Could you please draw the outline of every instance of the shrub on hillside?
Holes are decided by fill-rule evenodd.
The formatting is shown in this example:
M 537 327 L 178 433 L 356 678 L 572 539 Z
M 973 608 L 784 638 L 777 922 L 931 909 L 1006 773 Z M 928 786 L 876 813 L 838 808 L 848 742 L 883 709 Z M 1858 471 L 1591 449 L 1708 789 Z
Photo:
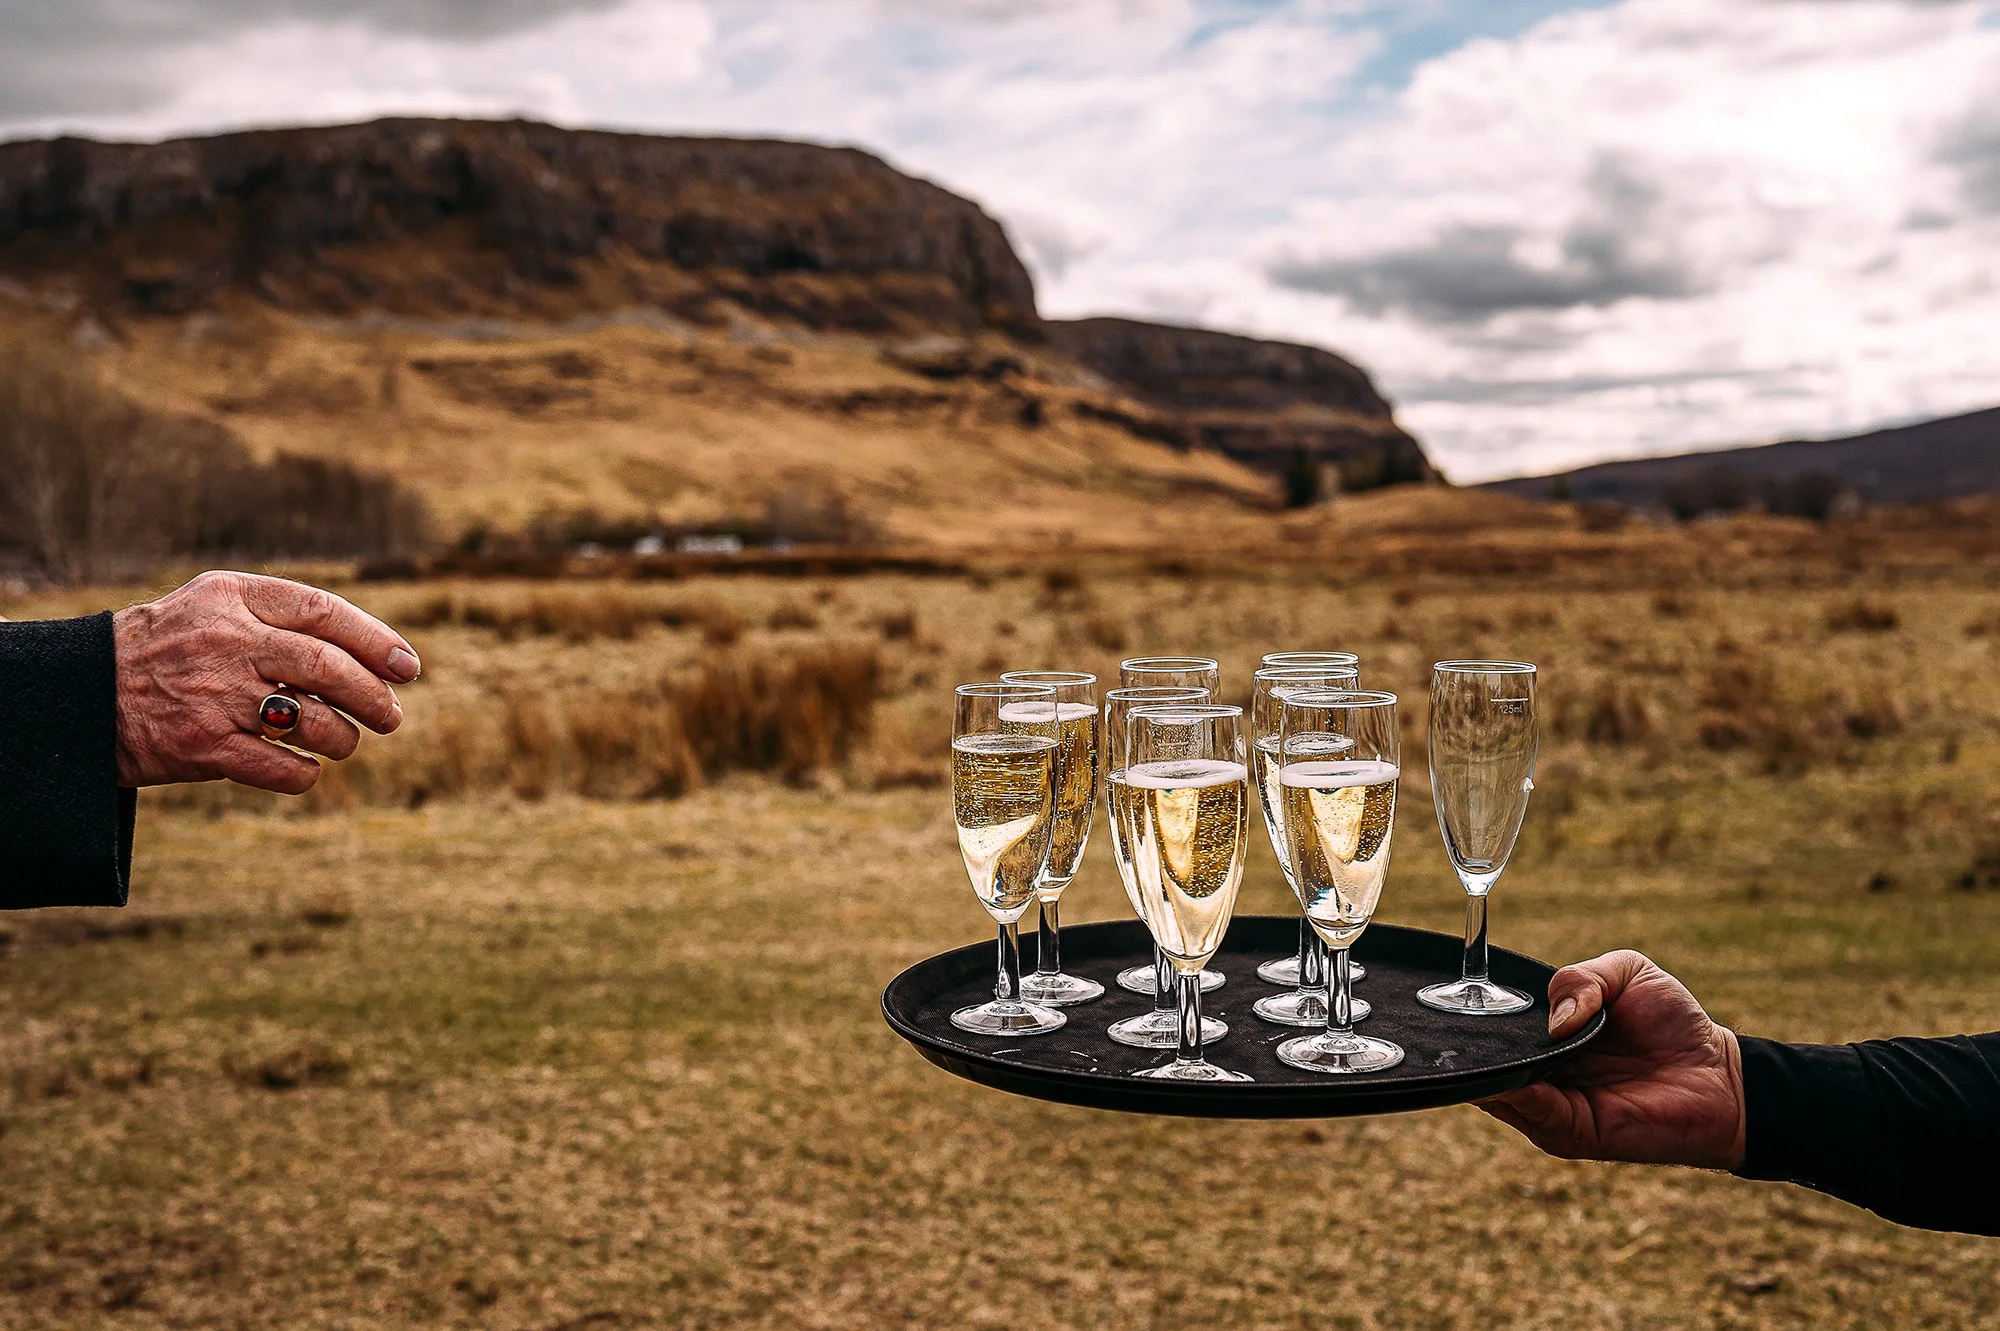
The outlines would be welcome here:
M 127 399 L 75 359 L 42 347 L 0 346 L 0 555 L 53 582 L 85 581 L 135 572 L 162 558 L 364 557 L 406 552 L 421 540 L 426 518 L 420 501 L 390 478 L 368 474 L 346 464 L 283 454 L 259 464 L 233 435 L 213 423 L 151 411 Z

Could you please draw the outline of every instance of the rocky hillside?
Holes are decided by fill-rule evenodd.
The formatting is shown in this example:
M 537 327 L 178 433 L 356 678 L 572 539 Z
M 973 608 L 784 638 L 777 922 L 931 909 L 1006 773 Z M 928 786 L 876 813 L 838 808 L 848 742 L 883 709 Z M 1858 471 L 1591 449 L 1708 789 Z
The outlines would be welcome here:
M 1113 318 L 1045 322 L 1050 344 L 1169 418 L 1177 440 L 1215 449 L 1268 472 L 1283 469 L 1297 450 L 1339 469 L 1348 487 L 1435 480 L 1437 476 L 1418 443 L 1395 423 L 1391 406 L 1360 366 L 1317 347 L 1247 338 L 1216 331 Z
M 551 314 L 644 305 L 701 323 L 724 323 L 737 310 L 806 324 L 877 332 L 996 329 L 1032 337 L 1038 328 L 1030 279 L 998 224 L 971 203 L 856 150 L 786 142 L 683 138 L 568 130 L 535 123 L 395 119 L 345 127 L 256 131 L 138 146 L 67 139 L 0 145 L 0 270 L 27 281 L 62 273 L 85 300 L 138 314 L 184 314 L 211 304 L 226 290 L 252 291 L 279 308 L 316 312 Z
M 1093 486 L 1120 490 L 1137 514 L 1163 496 L 1200 492 L 1224 507 L 1267 510 L 1278 501 L 1273 475 L 1306 454 L 1350 487 L 1432 477 L 1428 463 L 1361 369 L 1323 350 L 1123 320 L 1042 321 L 1029 276 L 999 224 L 972 203 L 857 150 L 793 143 L 570 131 L 536 123 L 395 119 L 345 127 L 256 131 L 138 146 L 71 139 L 0 144 L 0 319 L 86 346 L 133 395 L 218 421 L 261 449 L 300 448 L 375 461 L 423 486 L 449 521 L 512 521 L 559 506 L 698 514 L 743 505 L 805 471 L 885 515 L 890 535 L 946 531 L 978 507 L 972 484 L 1020 490 L 1016 512 L 1065 510 L 1088 527 Z M 988 454 L 978 466 L 948 444 L 977 438 Z M 1063 486 L 1065 499 L 1029 497 L 1043 483 Z M 1075 531 L 1067 516 L 1040 529 Z

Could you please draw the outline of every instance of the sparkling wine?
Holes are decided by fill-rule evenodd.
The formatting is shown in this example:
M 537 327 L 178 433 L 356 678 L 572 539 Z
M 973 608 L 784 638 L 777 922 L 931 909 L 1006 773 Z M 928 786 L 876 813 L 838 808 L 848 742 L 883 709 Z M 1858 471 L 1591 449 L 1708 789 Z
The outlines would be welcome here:
M 1294 876 L 1293 887 L 1314 930 L 1333 948 L 1347 948 L 1360 936 L 1377 907 L 1389 864 L 1399 767 L 1383 760 L 1313 760 L 1285 764 L 1281 772 L 1287 854 Z
M 1273 734 L 1255 740 L 1252 746 L 1252 760 L 1262 813 L 1271 845 L 1287 883 L 1296 892 L 1293 869 L 1290 864 L 1284 830 L 1279 757 L 1280 736 Z M 1328 736 L 1328 757 L 1336 750 L 1352 749 L 1352 740 L 1339 736 Z
M 1018 919 L 1032 901 L 1050 849 L 1052 793 L 1057 742 L 1044 736 L 988 733 L 962 736 L 952 743 L 952 774 L 954 813 L 962 856 L 974 889 L 988 910 L 1003 921 Z
M 1106 775 L 1106 797 L 1109 833 L 1114 863 L 1121 883 L 1136 914 L 1143 920 L 1144 916 L 1133 860 L 1131 830 L 1133 825 L 1132 816 L 1136 806 L 1135 794 L 1122 769 Z
M 1065 702 L 1057 704 L 1060 753 L 1055 818 L 1047 869 L 1043 877 L 1042 892 L 1049 897 L 1059 893 L 1077 873 L 1090 834 L 1098 785 L 1098 722 L 1096 708 L 1089 703 Z M 1025 721 L 1046 723 L 1048 704 L 1018 703 L 1002 707 L 998 714 L 1003 725 Z
M 1248 772 L 1245 764 L 1215 759 L 1181 759 L 1134 764 L 1124 772 L 1126 834 L 1132 859 L 1134 904 L 1161 949 L 1180 969 L 1200 970 L 1219 948 L 1240 886 L 1247 841 Z

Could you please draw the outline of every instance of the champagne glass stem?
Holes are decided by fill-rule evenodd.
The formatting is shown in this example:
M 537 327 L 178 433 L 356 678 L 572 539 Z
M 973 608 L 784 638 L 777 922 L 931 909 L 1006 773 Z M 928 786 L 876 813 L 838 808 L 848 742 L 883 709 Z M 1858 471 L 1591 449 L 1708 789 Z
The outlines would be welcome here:
M 1039 921 L 1037 938 L 1038 950 L 1037 974 L 1052 975 L 1061 972 L 1060 945 L 1059 898 L 1045 897 L 1039 902 Z
M 1017 922 L 1009 921 L 999 925 L 998 943 L 999 963 L 995 998 L 1002 1003 L 1018 1003 L 1020 998 L 1021 958 Z
M 1302 914 L 1300 918 L 1300 943 L 1298 956 L 1301 970 L 1301 985 L 1305 984 L 1304 976 L 1305 968 L 1309 963 L 1308 958 L 1318 940 L 1318 935 L 1313 929 L 1308 918 Z M 1319 983 L 1324 984 L 1324 976 L 1322 972 Z
M 1332 979 L 1328 1017 L 1328 1030 L 1331 1035 L 1352 1036 L 1353 1032 L 1349 958 L 1349 950 L 1345 947 L 1329 950 L 1332 963 Z
M 1304 989 L 1323 989 L 1327 987 L 1328 950 L 1318 935 L 1307 926 L 1305 936 L 1302 940 L 1299 988 Z
M 1178 973 L 1174 976 L 1178 1001 L 1178 1036 L 1177 1061 L 1184 1062 L 1202 1061 L 1203 1055 L 1200 1035 L 1201 1027 L 1201 1013 L 1199 972 L 1191 973 Z
M 1156 946 L 1155 955 L 1155 1011 L 1174 1011 L 1177 983 L 1177 973 L 1163 951 Z
M 1465 980 L 1487 981 L 1489 968 L 1487 893 L 1468 893 L 1462 976 Z

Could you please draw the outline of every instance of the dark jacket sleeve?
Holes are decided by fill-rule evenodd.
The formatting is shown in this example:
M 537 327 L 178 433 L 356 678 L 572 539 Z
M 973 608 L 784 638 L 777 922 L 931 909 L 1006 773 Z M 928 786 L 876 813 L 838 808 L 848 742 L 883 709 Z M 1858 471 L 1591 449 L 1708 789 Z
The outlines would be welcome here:
M 136 792 L 118 787 L 116 766 L 115 665 L 110 613 L 80 619 L 0 624 L 0 909 L 54 906 L 123 906 L 127 897 Z
M 1903 1225 L 1993 1235 L 2000 1234 L 2000 1033 L 1935 1039 L 1900 1039 L 1840 1045 L 1790 1045 L 1740 1036 L 1746 1108 L 1746 1153 L 1740 1176 L 1799 1183 L 1857 1204 Z

